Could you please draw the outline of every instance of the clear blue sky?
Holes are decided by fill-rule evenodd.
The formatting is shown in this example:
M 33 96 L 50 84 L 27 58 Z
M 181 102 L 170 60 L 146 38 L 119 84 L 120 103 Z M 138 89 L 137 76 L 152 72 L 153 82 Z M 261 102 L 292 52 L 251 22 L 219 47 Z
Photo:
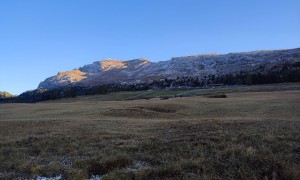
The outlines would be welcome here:
M 167 60 L 172 57 L 205 53 L 222 53 L 257 50 L 262 49 L 283 49 L 300 47 L 300 0 L 294 0 L 104 0 L 0 0 L 0 90 L 18 94 L 27 90 L 35 89 L 41 81 L 62 71 L 70 70 L 98 60 L 113 58 L 127 60 L 142 57 L 155 61 Z

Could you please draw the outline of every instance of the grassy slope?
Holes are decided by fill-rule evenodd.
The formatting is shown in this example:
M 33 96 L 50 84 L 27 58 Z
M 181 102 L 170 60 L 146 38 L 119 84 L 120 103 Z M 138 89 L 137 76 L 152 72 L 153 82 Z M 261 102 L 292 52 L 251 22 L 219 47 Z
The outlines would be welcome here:
M 118 100 L 137 95 L 136 92 L 125 92 L 100 96 L 89 96 L 72 99 L 33 104 L 0 104 L 0 177 L 22 177 L 38 175 L 48 175 L 62 174 L 70 179 L 88 177 L 93 174 L 108 174 L 105 178 L 117 178 L 132 177 L 138 179 L 147 178 L 151 179 L 157 177 L 164 178 L 197 179 L 201 178 L 208 179 L 224 178 L 229 179 L 261 179 L 266 176 L 270 178 L 275 177 L 282 179 L 299 179 L 300 159 L 299 153 L 300 147 L 300 90 L 284 91 L 241 93 L 230 93 L 227 98 L 219 99 L 196 97 L 175 98 L 166 100 L 157 99 L 126 101 L 104 101 L 112 97 Z
M 205 95 L 211 93 L 227 93 L 250 92 L 261 92 L 279 90 L 289 90 L 300 89 L 300 83 L 283 83 L 279 84 L 256 85 L 248 86 L 227 86 L 215 87 L 200 89 L 182 89 L 160 90 L 137 91 L 119 92 L 114 92 L 103 95 L 83 96 L 76 97 L 75 99 L 63 99 L 56 102 L 64 102 L 85 101 L 95 100 L 108 101 L 121 101 L 131 99 L 140 99 L 147 98 L 145 99 L 160 97 L 168 96 L 183 95 L 192 96 Z

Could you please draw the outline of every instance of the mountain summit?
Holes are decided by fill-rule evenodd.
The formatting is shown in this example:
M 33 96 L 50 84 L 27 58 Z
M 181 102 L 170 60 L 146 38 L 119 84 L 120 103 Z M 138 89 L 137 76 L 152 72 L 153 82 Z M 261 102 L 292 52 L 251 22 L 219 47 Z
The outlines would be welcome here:
M 273 67 L 279 67 L 286 63 L 291 63 L 300 62 L 300 48 L 295 49 L 279 50 L 270 50 L 222 54 L 205 54 L 179 57 L 175 57 L 170 60 L 157 62 L 152 62 L 146 59 L 142 58 L 131 60 L 123 60 L 107 59 L 89 64 L 74 70 L 64 72 L 60 72 L 56 75 L 48 78 L 39 84 L 39 88 L 49 89 L 66 86 L 93 86 L 102 84 L 121 83 L 133 83 L 148 82 L 154 80 L 175 78 L 179 76 L 197 76 L 201 78 L 208 75 L 219 75 L 233 73 L 238 73 L 241 71 L 254 71 L 261 67 L 267 70 Z

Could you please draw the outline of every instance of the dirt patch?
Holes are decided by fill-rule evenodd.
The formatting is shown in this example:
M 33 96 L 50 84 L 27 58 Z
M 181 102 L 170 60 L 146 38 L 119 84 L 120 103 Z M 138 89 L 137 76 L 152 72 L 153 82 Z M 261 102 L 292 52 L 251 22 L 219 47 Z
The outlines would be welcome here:
M 149 106 L 143 107 L 139 106 L 137 107 L 123 108 L 113 109 L 109 109 L 103 114 L 105 115 L 117 117 L 152 117 L 163 116 L 177 115 L 183 115 L 177 111 L 179 111 L 181 110 L 177 107 L 173 107 L 153 106 Z
M 105 112 L 103 114 L 108 116 L 119 117 L 139 117 L 146 116 L 144 117 L 151 116 L 155 115 L 150 112 L 148 112 L 142 109 L 136 108 L 125 108 L 123 109 L 109 109 Z
M 151 111 L 162 113 L 176 113 L 177 111 L 177 110 L 173 108 L 172 110 L 172 108 L 158 107 L 138 107 L 136 108 L 141 109 Z
M 222 93 L 214 93 L 216 94 L 211 94 L 205 95 L 205 97 L 210 98 L 227 98 L 227 95 Z

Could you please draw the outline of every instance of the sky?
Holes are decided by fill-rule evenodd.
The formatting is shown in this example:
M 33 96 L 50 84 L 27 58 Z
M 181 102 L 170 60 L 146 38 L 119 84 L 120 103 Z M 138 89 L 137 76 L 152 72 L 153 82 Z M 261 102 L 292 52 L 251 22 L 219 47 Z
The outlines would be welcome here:
M 37 88 L 38 84 L 46 78 L 57 74 L 57 72 L 71 70 L 93 62 L 109 58 L 128 60 L 139 58 L 146 58 L 154 62 L 168 60 L 173 57 L 206 53 L 225 53 L 258 50 L 281 49 L 296 48 L 300 47 L 300 0 L 181 0 L 55 0 L 0 0 L 0 91 L 7 91 L 13 94 L 19 94 L 25 91 Z

